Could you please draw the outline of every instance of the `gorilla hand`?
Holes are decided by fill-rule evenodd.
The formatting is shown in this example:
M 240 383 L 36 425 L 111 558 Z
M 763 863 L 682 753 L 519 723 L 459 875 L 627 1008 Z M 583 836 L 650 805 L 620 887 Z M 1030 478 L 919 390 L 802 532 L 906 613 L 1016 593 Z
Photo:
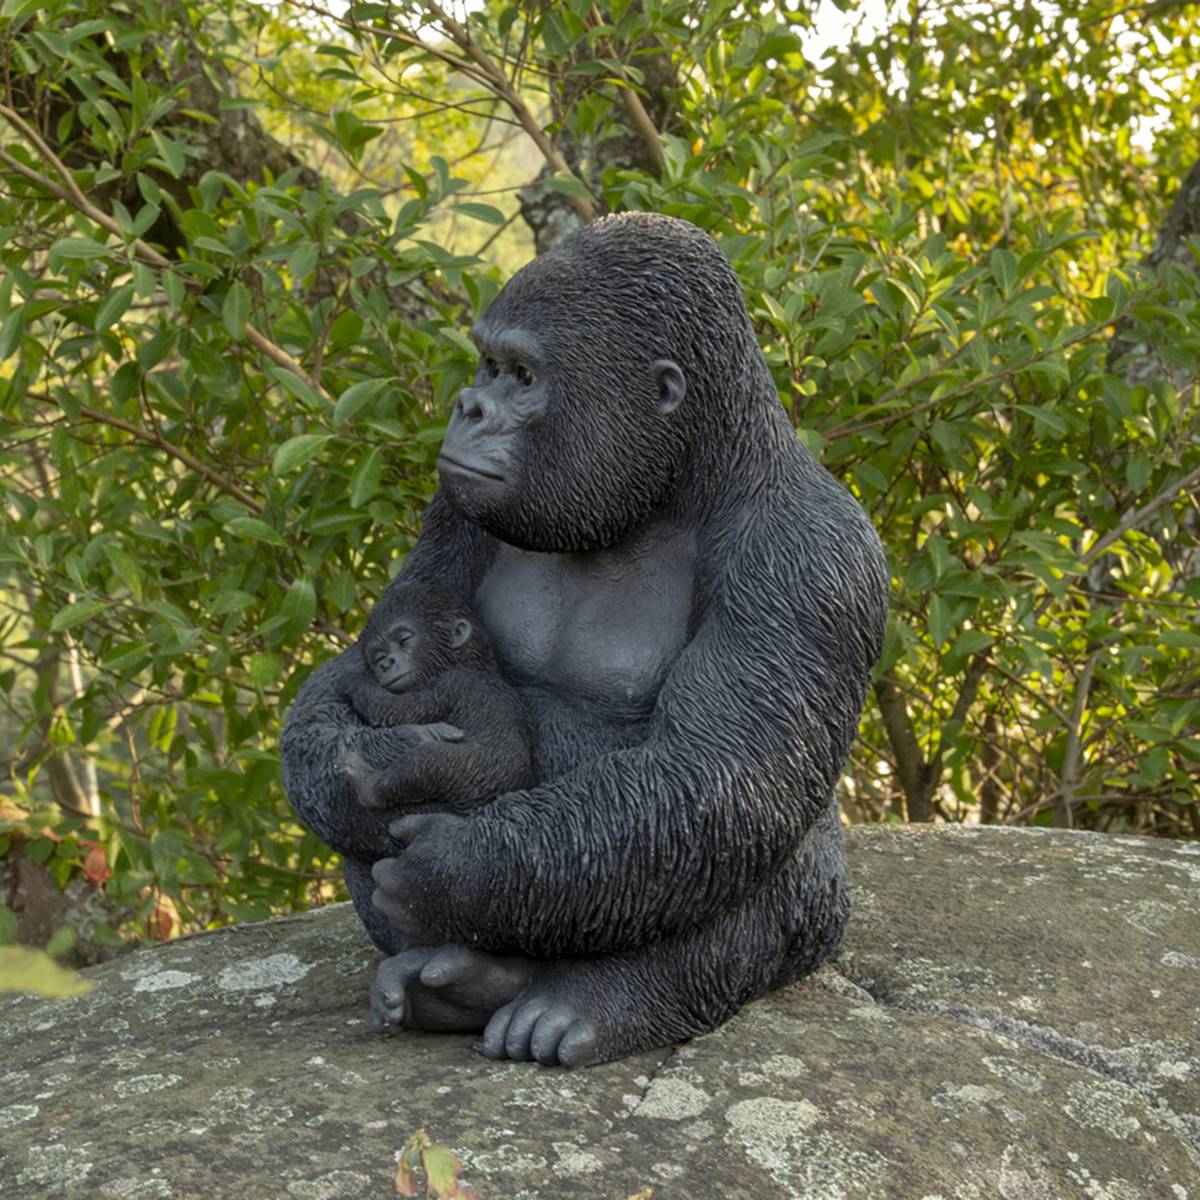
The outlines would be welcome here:
M 439 812 L 405 817 L 390 824 L 389 833 L 404 846 L 396 857 L 382 859 L 373 866 L 372 874 L 377 885 L 372 902 L 406 938 L 418 944 L 437 944 L 454 940 L 447 922 L 448 908 L 452 897 L 460 898 L 461 865 L 466 819 L 449 813 Z
M 484 1029 L 493 1013 L 513 999 L 525 986 L 532 975 L 533 963 L 515 956 L 501 957 L 459 946 L 431 947 L 416 946 L 382 961 L 371 989 L 371 1012 L 374 1028 L 384 1034 L 405 1027 L 433 1031 L 471 1031 Z

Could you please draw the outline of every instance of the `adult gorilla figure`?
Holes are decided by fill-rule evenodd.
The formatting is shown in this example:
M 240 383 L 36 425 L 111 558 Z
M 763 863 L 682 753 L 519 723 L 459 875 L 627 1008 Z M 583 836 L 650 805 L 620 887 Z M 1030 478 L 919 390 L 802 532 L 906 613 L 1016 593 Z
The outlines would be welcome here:
M 460 396 L 439 458 L 441 485 L 399 581 L 438 584 L 471 599 L 507 679 L 519 688 L 534 722 L 537 787 L 504 794 L 470 814 L 424 813 L 392 824 L 359 806 L 334 771 L 348 745 L 381 767 L 401 752 L 384 729 L 364 729 L 340 699 L 344 674 L 361 668 L 350 651 L 317 670 L 298 695 L 282 741 L 287 790 L 302 820 L 345 856 L 347 879 L 361 918 L 387 958 L 372 991 L 377 1026 L 482 1030 L 486 1055 L 576 1065 L 618 1057 L 712 1029 L 749 1000 L 814 970 L 837 946 L 850 910 L 834 785 L 854 738 L 871 668 L 881 649 L 888 577 L 879 541 L 859 505 L 797 442 L 756 343 L 735 275 L 709 236 L 681 220 L 631 213 L 587 226 L 517 273 L 473 328 L 482 366 Z M 375 905 L 368 866 L 377 859 Z

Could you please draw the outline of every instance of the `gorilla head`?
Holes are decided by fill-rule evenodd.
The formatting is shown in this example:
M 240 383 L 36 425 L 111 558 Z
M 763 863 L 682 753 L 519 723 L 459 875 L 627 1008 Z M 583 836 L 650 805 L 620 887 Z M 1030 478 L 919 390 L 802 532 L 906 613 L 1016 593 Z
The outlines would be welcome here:
M 457 401 L 438 462 L 443 492 L 461 515 L 500 539 L 525 549 L 552 552 L 590 551 L 612 545 L 668 506 L 688 470 L 703 469 L 703 444 L 733 438 L 752 397 L 774 396 L 770 378 L 757 347 L 736 276 L 711 238 L 687 222 L 657 215 L 634 213 L 606 218 L 580 230 L 515 274 L 471 331 L 480 351 L 479 372 Z
M 393 585 L 388 589 L 372 611 L 359 642 L 367 669 L 382 688 L 398 694 L 427 683 L 454 665 L 492 665 L 491 653 L 477 620 L 465 603 L 445 589 L 422 585 Z

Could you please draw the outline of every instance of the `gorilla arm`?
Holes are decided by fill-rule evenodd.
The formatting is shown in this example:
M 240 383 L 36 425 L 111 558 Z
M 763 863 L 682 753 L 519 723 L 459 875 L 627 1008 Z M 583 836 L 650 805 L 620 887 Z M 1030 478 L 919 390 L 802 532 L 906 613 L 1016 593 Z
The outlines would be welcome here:
M 351 647 L 317 669 L 303 685 L 287 717 L 280 746 L 287 797 L 303 823 L 332 848 L 370 863 L 396 850 L 386 831 L 387 816 L 362 809 L 338 767 L 348 753 L 357 752 L 375 769 L 384 768 L 427 737 L 415 740 L 411 727 L 372 728 L 365 726 L 346 698 L 368 680 L 359 648 Z M 397 581 L 438 583 L 470 596 L 495 550 L 484 534 L 465 523 L 437 494 L 426 513 L 424 533 L 410 553 Z
M 401 930 L 422 940 L 459 942 L 546 958 L 625 951 L 707 922 L 769 879 L 791 855 L 808 829 L 832 804 L 832 789 L 855 733 L 866 678 L 881 641 L 883 595 L 822 570 L 788 581 L 776 545 L 773 557 L 751 556 L 752 568 L 743 569 L 676 661 L 659 695 L 649 736 L 644 745 L 607 754 L 548 784 L 505 795 L 468 818 L 433 814 L 407 818 L 393 827 L 409 845 L 398 857 L 376 867 L 377 903 Z
M 365 724 L 377 727 L 422 724 L 443 721 L 452 706 L 453 700 L 441 678 L 430 681 L 408 692 L 397 694 L 389 691 L 368 677 L 349 697 L 355 711 Z

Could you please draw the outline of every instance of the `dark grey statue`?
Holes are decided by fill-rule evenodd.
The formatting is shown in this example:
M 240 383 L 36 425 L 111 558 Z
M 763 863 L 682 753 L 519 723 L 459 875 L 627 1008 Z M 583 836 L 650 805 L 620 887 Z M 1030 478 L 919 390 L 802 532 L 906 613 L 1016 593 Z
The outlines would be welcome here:
M 371 995 L 376 1026 L 481 1031 L 485 1055 L 578 1066 L 662 1045 L 712 1029 L 749 1000 L 813 971 L 837 946 L 850 910 L 834 785 L 852 742 L 884 626 L 888 572 L 878 539 L 859 505 L 797 442 L 755 339 L 735 275 L 710 237 L 681 220 L 632 213 L 591 224 L 519 271 L 473 328 L 481 368 L 459 398 L 439 458 L 441 481 L 420 537 L 392 588 L 439 586 L 471 601 L 507 681 L 517 688 L 533 726 L 535 784 L 458 812 L 434 811 L 401 817 L 360 803 L 340 768 L 350 755 L 384 771 L 432 735 L 420 725 L 372 727 L 348 700 L 365 677 L 357 646 L 319 668 L 302 688 L 282 735 L 286 788 L 303 822 L 344 856 L 347 884 L 370 935 L 386 954 Z
M 424 806 L 453 811 L 475 808 L 500 794 L 536 784 L 530 724 L 517 690 L 501 678 L 478 619 L 464 601 L 443 588 L 400 583 L 390 588 L 371 614 L 359 643 L 364 673 L 349 683 L 343 697 L 367 726 L 414 727 L 408 731 L 422 742 L 382 769 L 376 769 L 349 747 L 339 767 L 361 804 L 393 814 Z

